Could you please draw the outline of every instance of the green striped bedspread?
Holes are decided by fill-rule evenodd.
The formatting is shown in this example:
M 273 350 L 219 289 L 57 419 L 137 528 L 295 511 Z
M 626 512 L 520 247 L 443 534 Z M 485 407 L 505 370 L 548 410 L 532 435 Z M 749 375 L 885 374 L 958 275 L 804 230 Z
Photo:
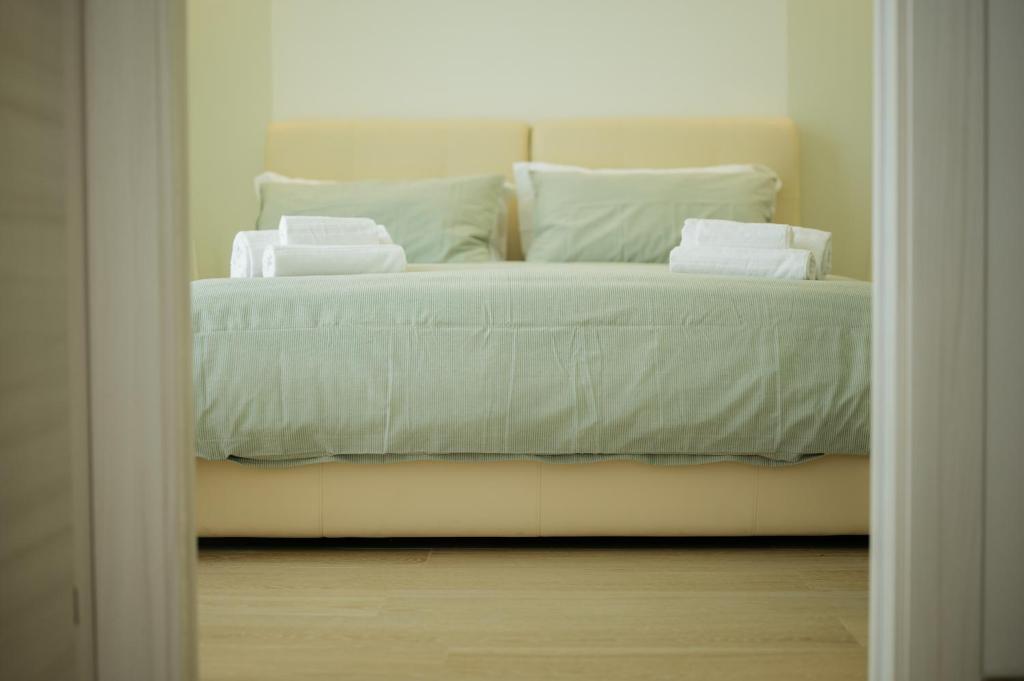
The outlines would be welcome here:
M 795 464 L 825 453 L 867 453 L 869 439 L 870 284 L 847 279 L 803 282 L 671 274 L 665 265 L 494 263 L 490 264 L 419 266 L 401 274 L 265 279 L 204 280 L 192 283 L 196 449 L 201 458 L 274 466 L 330 461 L 388 462 L 421 459 L 470 461 L 528 459 L 574 463 L 623 458 L 653 463 L 682 464 L 729 460 L 765 465 Z

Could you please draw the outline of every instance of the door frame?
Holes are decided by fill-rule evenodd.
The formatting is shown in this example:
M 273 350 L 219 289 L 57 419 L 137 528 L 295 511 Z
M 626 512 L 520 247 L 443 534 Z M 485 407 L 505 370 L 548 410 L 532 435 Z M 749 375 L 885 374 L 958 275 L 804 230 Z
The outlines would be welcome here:
M 931 0 L 915 13 L 915 0 L 876 0 L 873 255 L 874 292 L 870 677 L 871 681 L 981 679 L 981 558 L 984 440 L 984 237 L 965 238 L 965 216 L 984 216 L 985 4 L 971 0 Z M 88 0 L 85 4 L 86 168 L 87 242 L 96 658 L 99 679 L 187 681 L 196 677 L 196 658 L 188 294 L 188 252 L 185 169 L 184 0 Z
M 194 573 L 195 537 L 192 515 L 193 477 L 186 155 L 185 0 L 84 0 L 83 35 L 84 64 L 86 248 L 93 561 L 93 610 L 96 678 L 106 681 L 189 681 L 197 676 Z
M 985 74 L 986 58 L 985 3 L 977 0 L 876 0 L 873 254 L 872 497 L 871 604 L 869 665 L 871 681 L 973 681 L 982 678 L 982 561 L 985 425 Z

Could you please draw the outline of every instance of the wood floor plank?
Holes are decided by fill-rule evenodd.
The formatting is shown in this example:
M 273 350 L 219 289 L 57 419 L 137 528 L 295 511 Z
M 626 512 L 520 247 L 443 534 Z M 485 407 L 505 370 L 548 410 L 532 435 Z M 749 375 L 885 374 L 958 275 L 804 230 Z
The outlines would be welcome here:
M 227 679 L 604 679 L 814 679 L 818 681 L 866 679 L 867 547 L 856 542 L 788 545 L 664 543 L 612 545 L 571 543 L 462 545 L 448 541 L 432 546 L 417 543 L 407 546 L 342 543 L 219 545 L 200 548 L 199 584 L 202 678 L 208 681 Z
M 454 656 L 449 659 L 445 678 L 456 680 L 469 679 L 512 681 L 542 679 L 549 681 L 584 679 L 613 679 L 625 681 L 862 681 L 866 676 L 866 660 L 863 653 L 830 651 L 826 653 L 811 653 L 795 656 L 791 653 L 694 655 L 688 654 L 633 655 L 629 654 L 586 655 L 561 657 L 532 655 L 514 656 L 476 655 Z

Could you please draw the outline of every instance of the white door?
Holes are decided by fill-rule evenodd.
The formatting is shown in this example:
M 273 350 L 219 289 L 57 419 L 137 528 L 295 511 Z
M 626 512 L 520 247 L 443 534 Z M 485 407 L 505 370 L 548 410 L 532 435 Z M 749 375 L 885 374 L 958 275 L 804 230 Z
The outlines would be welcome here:
M 81 0 L 0 0 L 0 351 L 0 680 L 91 679 L 92 659 L 88 542 L 88 446 L 84 293 L 81 36 Z

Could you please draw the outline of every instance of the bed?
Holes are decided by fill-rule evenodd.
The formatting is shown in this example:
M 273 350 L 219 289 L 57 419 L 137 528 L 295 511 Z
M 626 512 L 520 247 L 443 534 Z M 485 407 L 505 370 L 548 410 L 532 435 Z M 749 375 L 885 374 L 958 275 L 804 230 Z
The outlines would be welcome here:
M 619 264 L 546 265 L 500 262 L 468 265 L 417 265 L 406 274 L 267 281 L 212 280 L 193 284 L 197 421 L 197 523 L 200 536 L 312 537 L 864 534 L 868 526 L 867 420 L 870 296 L 868 284 L 838 279 L 812 283 L 672 276 L 664 266 Z M 775 207 L 777 221 L 799 223 L 799 176 L 796 131 L 787 119 L 584 119 L 525 124 L 505 121 L 311 121 L 274 124 L 267 135 L 267 168 L 290 176 L 339 180 L 438 177 L 511 172 L 512 163 L 528 159 L 595 167 L 671 167 L 754 162 L 773 167 L 784 182 Z M 267 374 L 256 377 L 250 369 L 258 357 L 274 357 Z M 509 229 L 509 258 L 522 257 L 517 232 Z

